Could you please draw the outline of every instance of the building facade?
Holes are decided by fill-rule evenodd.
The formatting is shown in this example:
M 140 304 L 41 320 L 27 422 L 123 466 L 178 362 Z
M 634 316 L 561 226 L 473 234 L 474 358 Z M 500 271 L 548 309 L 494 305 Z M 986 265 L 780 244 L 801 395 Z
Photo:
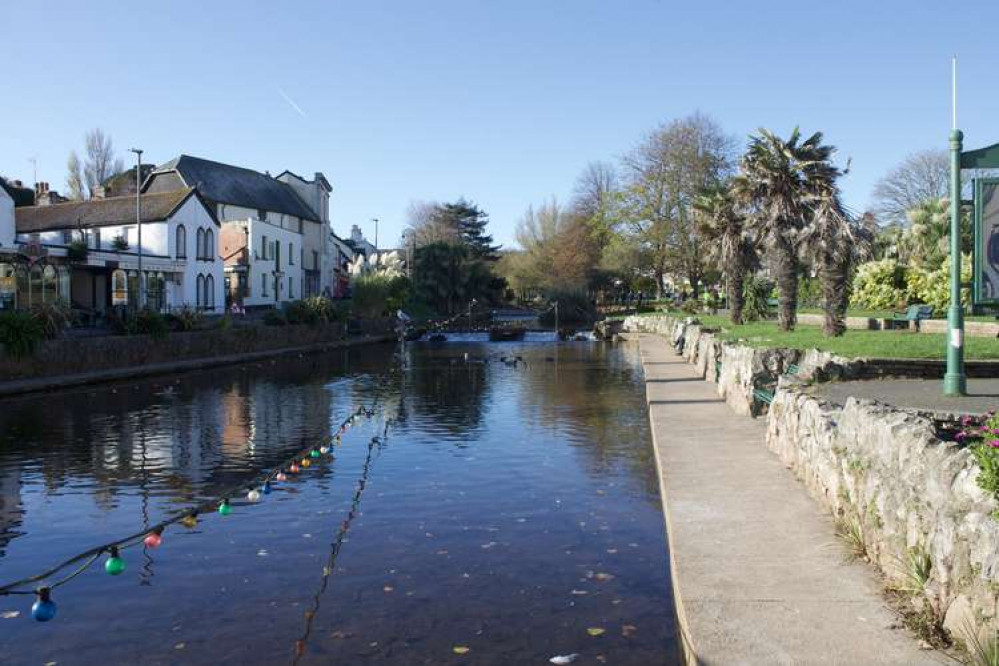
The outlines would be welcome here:
M 226 300 L 243 307 L 279 307 L 290 301 L 332 290 L 332 273 L 327 267 L 330 261 L 328 230 L 330 184 L 320 172 L 311 181 L 286 171 L 277 178 L 253 170 L 186 155 L 182 155 L 154 169 L 144 185 L 144 190 L 151 193 L 196 185 L 222 226 L 221 256 L 224 265 Z
M 81 312 L 99 316 L 116 306 L 139 306 L 141 278 L 147 307 L 163 312 L 187 306 L 210 312 L 221 312 L 224 306 L 222 262 L 218 258 L 219 223 L 194 188 L 144 195 L 141 200 L 142 270 L 139 274 L 139 238 L 134 197 L 120 197 L 15 208 L 15 226 L 18 255 L 16 261 L 0 263 L 0 276 L 12 272 L 16 285 L 12 307 L 27 308 L 38 304 L 62 302 Z

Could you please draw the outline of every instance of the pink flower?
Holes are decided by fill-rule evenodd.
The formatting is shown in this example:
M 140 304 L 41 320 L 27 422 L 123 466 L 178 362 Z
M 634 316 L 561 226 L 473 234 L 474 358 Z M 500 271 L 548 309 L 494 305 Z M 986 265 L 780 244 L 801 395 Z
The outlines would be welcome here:
M 999 448 L 999 439 L 994 439 L 989 442 L 989 446 L 993 448 Z

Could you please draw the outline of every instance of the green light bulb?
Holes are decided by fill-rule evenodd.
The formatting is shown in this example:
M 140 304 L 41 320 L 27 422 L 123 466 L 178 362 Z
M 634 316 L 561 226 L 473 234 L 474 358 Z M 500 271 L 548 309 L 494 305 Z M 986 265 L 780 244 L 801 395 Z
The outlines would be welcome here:
M 114 576 L 119 575 L 125 571 L 126 567 L 124 560 L 120 556 L 118 547 L 112 547 L 110 551 L 110 555 L 105 563 L 105 570 L 107 574 Z
M 310 453 L 311 458 L 319 458 L 320 456 L 320 451 L 317 449 L 312 449 Z
M 232 509 L 228 501 L 229 500 L 223 500 L 220 504 L 217 511 L 221 515 L 226 516 L 232 513 Z

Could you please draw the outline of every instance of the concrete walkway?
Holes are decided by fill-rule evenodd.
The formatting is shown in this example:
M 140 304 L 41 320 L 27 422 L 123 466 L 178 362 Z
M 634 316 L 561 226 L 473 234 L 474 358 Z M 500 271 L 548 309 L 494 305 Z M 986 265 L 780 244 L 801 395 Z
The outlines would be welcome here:
M 866 564 L 846 562 L 844 545 L 835 536 L 832 518 L 820 510 L 789 471 L 765 447 L 765 423 L 733 414 L 709 383 L 701 381 L 693 367 L 677 356 L 662 337 L 651 335 L 628 335 L 639 340 L 646 378 L 647 395 L 669 543 L 673 586 L 685 654 L 689 662 L 704 664 L 933 664 L 954 663 L 938 652 L 921 650 L 916 639 L 903 630 L 890 629 L 897 619 L 884 605 L 877 580 Z
M 942 380 L 894 379 L 881 379 L 861 381 L 833 382 L 818 384 L 809 390 L 814 395 L 838 404 L 844 404 L 849 397 L 878 400 L 896 407 L 940 414 L 956 414 L 979 415 L 999 407 L 999 379 L 980 379 L 972 378 L 967 380 L 967 397 L 946 397 L 942 395 Z

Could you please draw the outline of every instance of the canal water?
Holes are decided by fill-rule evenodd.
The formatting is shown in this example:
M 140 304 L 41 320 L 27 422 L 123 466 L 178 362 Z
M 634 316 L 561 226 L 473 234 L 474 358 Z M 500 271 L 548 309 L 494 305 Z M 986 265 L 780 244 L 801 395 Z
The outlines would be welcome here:
M 126 549 L 124 574 L 107 576 L 102 560 L 53 592 L 58 616 L 44 624 L 31 619 L 31 596 L 0 596 L 0 664 L 548 664 L 553 657 L 575 655 L 574 664 L 648 665 L 677 663 L 677 653 L 667 554 L 637 349 L 626 345 L 541 341 L 495 344 L 473 337 L 441 343 L 375 346 L 16 399 L 0 402 L 0 585 L 44 570 L 84 550 L 142 530 L 178 510 L 215 498 L 328 436 L 356 406 L 374 407 L 374 415 L 347 432 L 335 453 L 280 484 L 257 505 L 234 501 L 232 515 L 202 514 L 196 527 L 168 527 L 160 547 Z

